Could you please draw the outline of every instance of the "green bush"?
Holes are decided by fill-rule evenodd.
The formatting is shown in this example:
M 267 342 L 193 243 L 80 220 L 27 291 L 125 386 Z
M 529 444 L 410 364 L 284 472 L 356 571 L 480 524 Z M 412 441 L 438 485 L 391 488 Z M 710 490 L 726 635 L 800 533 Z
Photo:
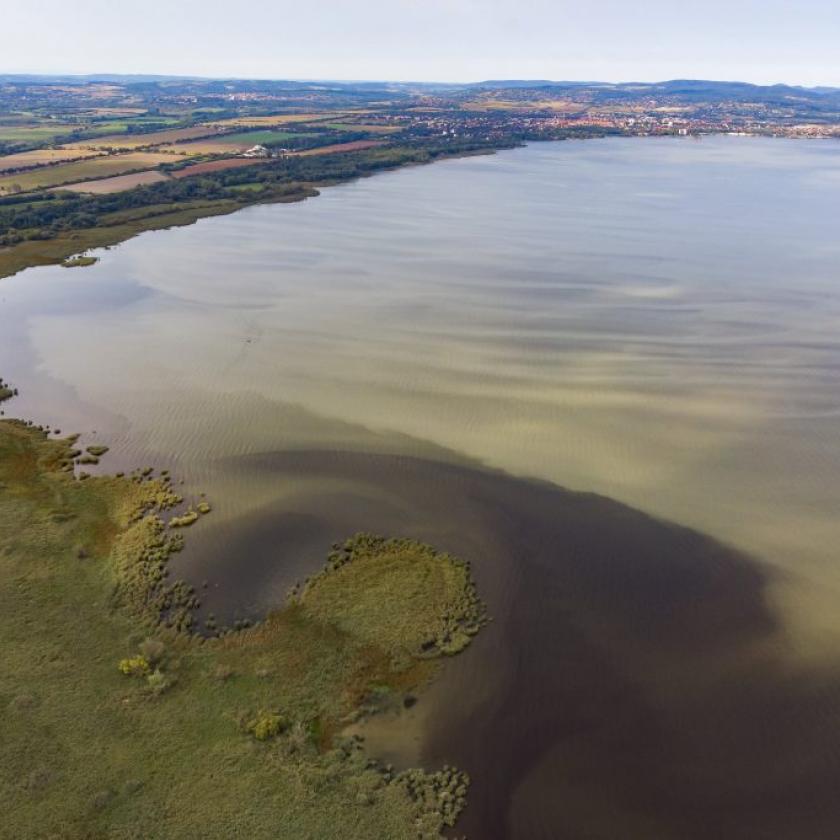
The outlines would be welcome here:
M 172 684 L 172 680 L 167 677 L 160 669 L 156 669 L 146 677 L 147 684 L 153 694 L 158 695 L 162 694 L 170 688 Z
M 282 716 L 278 714 L 270 712 L 260 711 L 255 718 L 248 723 L 247 729 L 258 741 L 266 741 L 280 734 L 286 727 L 286 723 Z

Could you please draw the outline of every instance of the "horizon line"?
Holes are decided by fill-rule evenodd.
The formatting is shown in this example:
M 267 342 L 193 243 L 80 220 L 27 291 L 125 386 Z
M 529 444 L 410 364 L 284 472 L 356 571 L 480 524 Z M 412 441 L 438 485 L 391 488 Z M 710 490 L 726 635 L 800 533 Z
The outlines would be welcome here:
M 102 77 L 165 79 L 193 81 L 290 82 L 301 84 L 383 84 L 464 87 L 497 84 L 570 85 L 594 86 L 660 85 L 676 82 L 706 82 L 719 84 L 742 85 L 761 88 L 788 87 L 810 90 L 831 89 L 840 91 L 840 84 L 825 83 L 809 85 L 786 81 L 764 82 L 752 82 L 739 79 L 678 76 L 651 81 L 636 79 L 613 81 L 601 79 L 553 79 L 520 77 L 488 78 L 471 81 L 454 81 L 411 79 L 357 78 L 271 76 L 206 75 L 158 72 L 125 72 L 103 71 L 92 72 L 36 71 L 0 71 L 0 77 L 29 77 L 42 78 L 59 77 L 95 80 Z

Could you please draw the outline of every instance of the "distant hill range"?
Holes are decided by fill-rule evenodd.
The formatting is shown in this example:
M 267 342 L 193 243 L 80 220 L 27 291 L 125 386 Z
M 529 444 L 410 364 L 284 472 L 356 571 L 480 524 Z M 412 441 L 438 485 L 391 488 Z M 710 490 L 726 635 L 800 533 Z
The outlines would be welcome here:
M 622 92 L 635 96 L 647 92 L 659 94 L 690 95 L 736 98 L 770 94 L 789 96 L 840 94 L 840 88 L 827 86 L 809 87 L 784 84 L 763 85 L 734 81 L 679 79 L 656 82 L 622 82 L 554 80 L 488 80 L 472 83 L 396 82 L 385 80 L 277 79 L 210 77 L 184 75 L 99 73 L 82 75 L 64 74 L 0 74 L 0 83 L 59 84 L 110 83 L 124 85 L 175 82 L 226 82 L 237 86 L 251 84 L 272 84 L 302 86 L 391 87 L 423 87 L 448 89 L 536 89 L 579 90 L 584 88 Z
M 186 90 L 199 88 L 203 91 L 234 92 L 291 90 L 333 91 L 356 96 L 385 91 L 398 94 L 427 93 L 466 97 L 490 91 L 504 91 L 507 98 L 526 100 L 532 90 L 536 99 L 572 97 L 595 103 L 615 103 L 634 101 L 648 97 L 659 100 L 666 99 L 686 105 L 700 103 L 749 103 L 811 106 L 819 111 L 827 106 L 834 109 L 840 106 L 840 87 L 806 87 L 783 84 L 759 85 L 744 82 L 680 79 L 657 82 L 625 82 L 526 80 L 489 80 L 470 84 L 413 82 L 213 78 L 192 76 L 102 73 L 83 75 L 0 74 L 0 85 L 57 85 L 112 84 L 127 88 L 148 88 L 165 87 L 171 92 L 178 88 Z
M 658 96 L 677 96 L 699 100 L 722 99 L 744 101 L 765 100 L 775 98 L 815 98 L 840 95 L 840 89 L 826 86 L 812 88 L 782 84 L 762 85 L 740 82 L 682 79 L 654 82 L 630 82 L 618 83 L 590 81 L 508 80 L 489 80 L 473 84 L 468 87 L 492 90 L 519 90 L 523 89 L 569 91 L 579 92 L 583 89 L 608 93 L 614 97 L 624 95 L 628 98 L 636 98 L 647 93 Z

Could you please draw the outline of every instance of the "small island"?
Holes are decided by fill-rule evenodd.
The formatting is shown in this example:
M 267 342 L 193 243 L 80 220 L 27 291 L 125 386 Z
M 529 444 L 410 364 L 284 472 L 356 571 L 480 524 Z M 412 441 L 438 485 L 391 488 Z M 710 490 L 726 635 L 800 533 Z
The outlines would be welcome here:
M 98 262 L 98 258 L 90 256 L 76 256 L 74 257 L 70 257 L 64 260 L 61 264 L 64 268 L 85 267 L 93 265 Z

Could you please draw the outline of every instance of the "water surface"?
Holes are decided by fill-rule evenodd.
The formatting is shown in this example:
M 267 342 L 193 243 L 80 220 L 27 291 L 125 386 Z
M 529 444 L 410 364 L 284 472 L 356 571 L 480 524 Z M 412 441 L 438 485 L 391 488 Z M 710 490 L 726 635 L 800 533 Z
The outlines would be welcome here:
M 13 411 L 113 445 L 104 467 L 167 466 L 185 478 L 186 493 L 208 492 L 215 511 L 190 537 L 180 570 L 209 584 L 207 603 L 226 616 L 258 615 L 281 601 L 290 582 L 317 566 L 330 542 L 360 528 L 417 536 L 470 558 L 497 620 L 404 723 L 404 749 L 429 762 L 456 761 L 476 780 L 465 827 L 476 837 L 827 837 L 836 835 L 840 703 L 836 689 L 840 593 L 838 491 L 840 468 L 840 146 L 834 143 L 723 137 L 692 139 L 618 139 L 550 144 L 390 173 L 332 189 L 303 204 L 254 207 L 185 228 L 145 234 L 101 254 L 99 264 L 87 269 L 37 268 L 0 282 L 0 372 L 24 391 Z M 630 507 L 560 488 L 598 492 Z M 703 531 L 703 537 L 644 514 Z

